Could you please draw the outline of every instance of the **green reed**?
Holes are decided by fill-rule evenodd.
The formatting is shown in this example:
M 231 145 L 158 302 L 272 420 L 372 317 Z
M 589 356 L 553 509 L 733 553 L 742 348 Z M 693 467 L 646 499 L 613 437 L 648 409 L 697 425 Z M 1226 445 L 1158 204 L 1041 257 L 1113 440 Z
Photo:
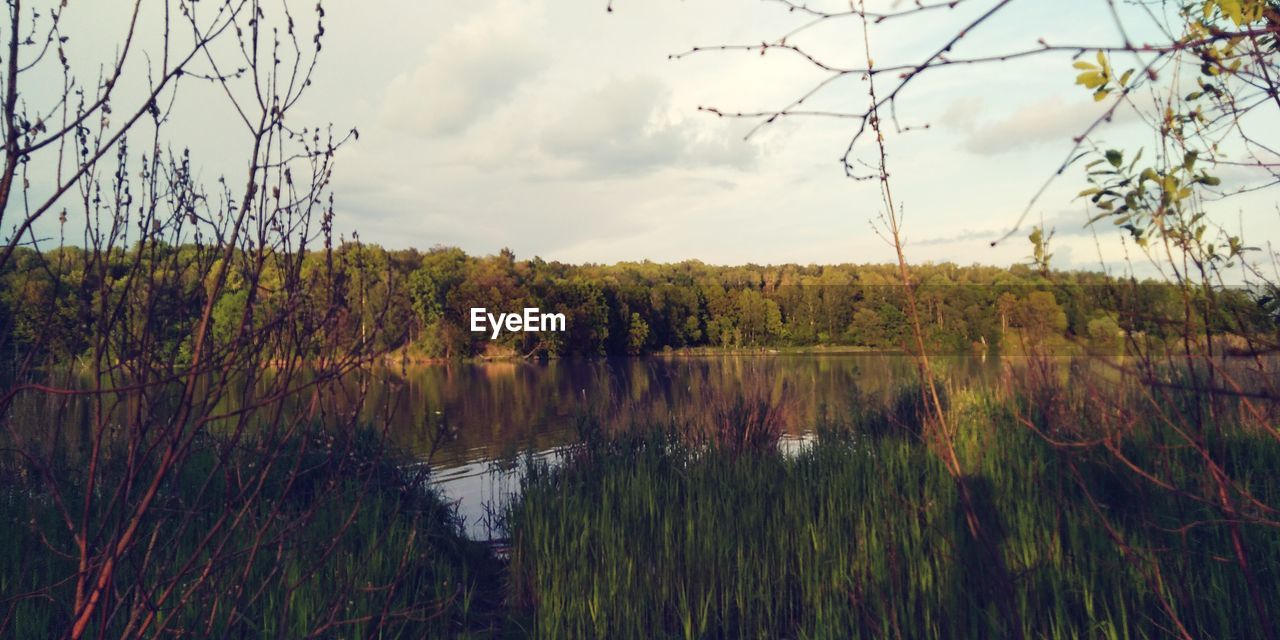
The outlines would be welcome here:
M 341 463 L 324 449 L 330 435 L 315 431 L 312 446 L 299 448 L 294 441 L 265 448 L 277 452 L 274 468 L 233 534 L 219 540 L 223 549 L 211 573 L 187 603 L 176 607 L 171 599 L 157 611 L 177 633 L 205 637 L 305 637 L 319 629 L 321 637 L 404 637 L 475 635 L 492 625 L 495 604 L 500 603 L 498 567 L 486 548 L 464 539 L 452 507 L 371 438 L 344 447 Z M 19 638 L 58 637 L 69 630 L 68 607 L 74 592 L 75 558 L 52 551 L 74 548 L 48 494 L 29 480 L 0 492 L 0 528 L 8 537 L 0 552 L 0 616 L 7 616 L 6 633 Z M 117 593 L 136 598 L 136 576 L 156 595 L 185 562 L 211 559 L 210 548 L 199 549 L 200 540 L 221 517 L 245 505 L 217 473 L 209 475 L 216 458 L 213 448 L 199 448 L 166 485 L 160 504 L 143 526 L 157 535 L 123 558 Z M 121 617 L 94 622 L 89 637 L 117 637 L 129 622 Z M 225 466 L 260 465 L 265 459 L 246 449 Z M 179 587 L 186 588 L 200 574 L 199 570 L 181 575 Z M 105 481 L 119 471 L 108 466 Z M 84 496 L 63 496 L 78 503 Z
M 1009 637 L 1017 631 L 1035 638 L 1165 638 L 1171 625 L 1158 593 L 1196 637 L 1254 637 L 1257 623 L 1225 526 L 1206 524 L 1178 532 L 1180 524 L 1219 519 L 1217 511 L 1138 482 L 1105 455 L 1061 453 L 1016 424 L 1008 408 L 991 397 L 963 393 L 952 401 L 969 491 L 1012 576 L 1013 594 L 1000 590 L 966 528 L 954 481 L 931 453 L 906 431 L 901 436 L 828 435 L 794 457 L 768 450 L 744 452 L 692 446 L 669 434 L 614 438 L 587 444 L 567 465 L 531 472 L 507 522 L 513 538 L 509 572 L 513 614 L 536 637 L 682 638 Z M 1273 440 L 1222 436 L 1211 443 L 1256 495 L 1274 504 L 1280 496 L 1280 449 Z M 1280 595 L 1280 537 L 1271 527 L 1245 526 L 1245 542 L 1263 592 Z M 1185 464 L 1182 486 L 1197 491 L 1196 460 L 1188 454 L 1178 464 Z M 1011 598 L 1022 629 L 1013 629 L 998 598 Z M 1145 448 L 1137 441 L 1131 453 L 1140 461 Z M 1159 567 L 1161 580 L 1152 580 L 1151 566 Z
M 917 389 L 907 388 L 882 409 L 867 408 L 843 425 L 824 424 L 822 436 L 795 456 L 769 447 L 721 446 L 718 440 L 660 431 L 615 434 L 588 421 L 579 426 L 583 443 L 560 466 L 533 465 L 504 521 L 512 540 L 506 567 L 483 546 L 463 539 L 454 512 L 399 459 L 372 440 L 344 443 L 341 466 L 326 451 L 332 434 L 316 431 L 311 445 L 264 447 L 286 453 L 231 547 L 259 552 L 252 563 L 235 553 L 190 603 L 173 610 L 175 628 L 212 637 L 303 637 L 333 615 L 348 623 L 323 631 L 322 637 L 769 638 L 995 638 L 1158 638 L 1170 635 L 1169 607 L 1193 637 L 1248 638 L 1260 635 L 1247 581 L 1235 561 L 1229 531 L 1212 505 L 1193 499 L 1213 495 L 1195 451 L 1173 446 L 1159 424 L 1140 425 L 1118 446 L 1134 465 L 1160 469 L 1178 493 L 1139 480 L 1107 451 L 1056 449 L 1020 424 L 1011 401 L 988 391 L 950 390 L 947 398 L 970 497 L 1010 576 L 1011 593 L 988 565 L 991 553 L 974 545 L 954 480 L 920 438 Z M 65 633 L 75 560 L 50 551 L 71 548 L 66 529 L 37 478 L 10 464 L 0 499 L 0 605 L 12 637 L 51 637 Z M 202 534 L 237 498 L 213 473 L 214 450 L 201 447 L 169 482 L 151 529 L 164 537 L 145 563 L 132 553 L 122 573 L 156 586 L 192 555 Z M 1225 470 L 1264 504 L 1280 503 L 1280 444 L 1262 434 L 1209 423 L 1204 442 Z M 1258 589 L 1280 611 L 1280 538 L 1274 527 L 1246 523 L 1241 530 Z M 116 636 L 125 620 L 97 622 L 90 635 Z M 254 464 L 252 446 L 228 464 Z M 160 519 L 191 513 L 185 527 Z

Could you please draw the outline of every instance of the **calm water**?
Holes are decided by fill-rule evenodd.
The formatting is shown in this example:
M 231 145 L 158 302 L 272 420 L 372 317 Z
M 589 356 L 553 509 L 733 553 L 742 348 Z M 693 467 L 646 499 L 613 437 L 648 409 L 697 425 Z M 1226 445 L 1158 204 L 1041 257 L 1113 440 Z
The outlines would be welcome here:
M 486 536 L 486 505 L 501 505 L 518 483 L 520 454 L 528 451 L 550 458 L 577 439 L 579 421 L 589 414 L 607 430 L 695 424 L 708 418 L 711 406 L 738 397 L 763 399 L 778 408 L 788 445 L 795 446 L 824 423 L 838 422 L 851 414 L 856 404 L 886 398 L 915 374 L 912 360 L 897 354 L 804 354 L 800 355 L 746 355 L 701 357 L 462 363 L 381 369 L 368 373 L 365 411 L 370 419 L 389 420 L 393 440 L 433 466 L 437 483 L 456 502 L 473 536 Z M 998 375 L 1000 364 L 996 358 L 956 357 L 937 361 L 954 380 L 975 380 Z
M 433 480 L 458 507 L 472 537 L 488 536 L 489 509 L 500 507 L 518 486 L 524 452 L 552 461 L 578 439 L 578 425 L 587 417 L 607 430 L 699 426 L 716 415 L 715 407 L 740 398 L 765 401 L 776 410 L 784 431 L 783 447 L 798 447 L 822 425 L 846 422 L 863 403 L 883 403 L 916 377 L 912 358 L 891 353 L 847 353 L 843 354 L 778 354 L 559 360 L 548 362 L 503 361 L 376 368 L 354 373 L 330 398 L 344 414 L 358 408 L 366 424 L 388 427 L 392 440 L 433 468 Z M 998 377 L 1005 363 L 1016 365 L 1017 358 L 956 356 L 930 358 L 936 370 L 958 386 L 980 385 Z M 61 398 L 32 393 L 14 412 L 31 417 L 30 424 L 69 424 L 64 436 L 70 438 L 88 428 L 84 410 L 61 411 Z M 1257 373 L 1247 360 L 1238 380 L 1268 380 L 1269 389 L 1280 389 L 1274 367 L 1268 365 L 1268 376 Z M 363 406 L 355 407 L 342 388 L 365 391 Z M 236 407 L 234 398 L 227 398 L 227 409 Z

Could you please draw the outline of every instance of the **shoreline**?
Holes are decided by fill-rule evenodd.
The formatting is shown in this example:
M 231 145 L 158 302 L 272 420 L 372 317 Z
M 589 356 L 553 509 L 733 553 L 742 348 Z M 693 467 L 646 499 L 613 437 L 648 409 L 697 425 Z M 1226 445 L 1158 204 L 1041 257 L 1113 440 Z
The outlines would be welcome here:
M 460 358 L 420 357 L 398 352 L 387 353 L 383 358 L 388 364 L 433 364 L 573 360 L 642 359 L 675 359 L 730 356 L 844 355 L 864 354 L 869 355 L 907 355 L 906 351 L 899 349 L 845 345 L 837 346 L 820 346 L 734 348 L 718 347 L 699 347 L 661 350 L 637 355 L 581 355 L 540 357 L 535 355 L 522 355 L 518 353 L 472 356 Z

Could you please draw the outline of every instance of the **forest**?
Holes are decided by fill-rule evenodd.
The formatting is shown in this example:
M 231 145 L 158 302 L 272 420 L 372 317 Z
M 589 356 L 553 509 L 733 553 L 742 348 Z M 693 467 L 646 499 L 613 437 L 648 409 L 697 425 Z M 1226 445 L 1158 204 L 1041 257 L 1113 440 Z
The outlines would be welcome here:
M 573 265 L 536 258 L 519 260 L 509 249 L 492 256 L 471 256 L 454 247 L 397 250 L 349 242 L 329 250 L 312 251 L 300 256 L 268 256 L 261 267 L 235 263 L 213 306 L 213 337 L 222 344 L 235 339 L 250 296 L 265 305 L 284 287 L 286 269 L 275 262 L 295 262 L 312 295 L 326 300 L 298 309 L 323 308 L 332 317 L 329 329 L 348 346 L 410 359 L 444 359 L 498 356 L 542 357 L 632 355 L 696 348 L 743 349 L 806 347 L 854 347 L 903 350 L 908 334 L 904 291 L 893 266 L 870 264 L 713 266 L 694 260 L 671 264 L 648 262 Z M 927 348 L 940 354 L 995 350 L 1018 352 L 1032 343 L 1051 352 L 1111 354 L 1169 346 L 1183 335 L 1182 309 L 1188 303 L 1208 322 L 1208 334 L 1224 336 L 1225 348 L 1256 351 L 1269 348 L 1231 337 L 1266 335 L 1278 317 L 1265 290 L 1224 287 L 1193 292 L 1195 299 L 1184 299 L 1184 289 L 1158 281 L 1114 278 L 1094 271 L 1057 271 L 1033 264 L 1008 268 L 944 263 L 915 266 L 914 288 L 922 306 Z M 206 268 L 218 262 L 195 246 L 148 246 L 114 252 L 99 266 L 73 246 L 38 254 L 20 248 L 0 276 L 1 326 L 12 328 L 11 349 L 59 362 L 85 354 L 94 313 L 104 298 L 146 300 L 161 306 L 169 337 L 154 345 L 180 360 L 191 356 L 182 347 L 210 292 Z M 566 332 L 505 334 L 495 341 L 467 326 L 470 308 L 510 310 L 533 307 L 567 316 Z M 101 270 L 122 271 L 134 260 L 159 264 L 171 277 L 157 277 L 128 290 L 103 289 Z M 258 279 L 252 292 L 243 273 L 250 272 Z
M 740 3 L 777 14 L 753 24 L 744 5 L 692 21 L 693 29 L 744 23 L 706 36 L 667 28 L 675 14 L 714 3 L 595 2 L 595 20 L 560 33 L 561 63 L 601 62 L 538 75 L 516 45 L 577 3 L 436 2 L 422 22 L 401 18 L 413 3 L 143 0 L 126 4 L 9 1 L 0 23 L 0 592 L 0 637 L 35 638 L 1047 638 L 1280 638 L 1280 253 L 1274 248 L 1276 202 L 1259 194 L 1280 184 L 1275 121 L 1280 101 L 1280 1 L 1254 0 L 1077 3 L 980 0 Z M 565 264 L 496 247 L 567 257 L 564 241 L 540 243 L 527 225 L 484 225 L 483 208 L 558 231 L 597 232 L 557 210 L 567 202 L 599 217 L 640 192 L 695 191 L 691 206 L 663 208 L 703 224 L 757 225 L 735 198 L 709 209 L 722 181 L 638 182 L 641 164 L 658 177 L 689 174 L 699 157 L 769 192 L 768 252 L 729 255 L 814 263 L 725 266 L 698 261 Z M 791 67 L 719 67 L 684 84 L 729 80 L 729 96 L 636 106 L 660 86 L 569 112 L 562 132 L 541 118 L 577 101 L 579 86 L 621 74 L 624 31 L 651 41 L 657 28 L 691 40 L 659 61 L 720 56 Z M 745 121 L 747 139 L 783 120 L 836 122 L 836 144 L 811 148 L 860 190 L 830 192 L 838 206 L 797 201 L 821 166 L 764 140 L 722 148 L 690 122 Z M 916 118 L 949 94 L 970 113 L 938 113 L 980 144 L 1001 137 L 1009 151 L 1056 148 L 1033 174 L 984 170 L 983 152 Z M 974 213 L 1001 253 L 947 254 L 906 240 L 909 232 Z M 471 308 L 499 313 L 534 308 L 567 318 L 565 332 L 487 334 L 470 330 Z M 1074 244 L 1034 217 L 1083 205 L 1097 245 L 1097 266 Z M 879 253 L 844 252 L 852 234 L 830 223 L 842 211 L 867 212 Z M 497 92 L 492 70 L 509 68 L 532 85 L 572 78 L 546 106 L 520 86 Z M 655 226 L 635 237 L 706 243 L 696 226 Z M 583 178 L 559 203 L 516 187 L 573 184 L 547 167 Z M 659 253 L 614 247 L 599 260 L 692 254 L 673 244 Z M 756 151 L 802 176 L 774 184 Z M 512 15 L 510 4 L 547 4 L 547 20 Z M 531 137 L 472 137 L 505 121 Z M 334 181 L 336 165 L 349 166 L 375 183 Z M 947 151 L 970 173 L 939 180 Z M 683 5 L 647 24 L 637 14 L 662 4 Z M 808 235 L 773 236 L 779 214 Z M 434 64 L 402 65 L 425 42 Z M 906 202 L 933 207 L 904 228 Z M 477 13 L 433 33 L 460 6 Z M 456 181 L 468 161 L 482 178 Z M 828 235 L 839 254 L 809 244 Z

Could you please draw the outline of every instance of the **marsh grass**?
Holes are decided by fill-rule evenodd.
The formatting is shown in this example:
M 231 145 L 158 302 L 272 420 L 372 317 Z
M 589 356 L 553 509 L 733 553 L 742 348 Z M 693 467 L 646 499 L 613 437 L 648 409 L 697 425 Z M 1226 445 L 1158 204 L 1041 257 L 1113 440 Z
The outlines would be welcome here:
M 727 396 L 706 391 L 702 402 L 707 411 L 704 421 L 696 424 L 694 429 L 686 432 L 695 436 L 701 444 L 732 454 L 773 449 L 777 446 L 785 427 L 784 420 L 786 398 L 776 402 L 764 390 L 756 390 L 738 395 Z
M 212 435 L 166 485 L 155 519 L 180 511 L 192 514 L 180 528 L 156 527 L 120 575 L 159 588 L 191 558 L 205 527 L 244 506 L 236 474 L 274 460 L 269 471 L 250 474 L 263 485 L 238 532 L 194 600 L 162 612 L 174 616 L 170 628 L 197 636 L 252 637 L 899 638 L 943 637 L 1160 638 L 1172 631 L 1166 602 L 1195 638 L 1253 638 L 1258 625 L 1246 580 L 1233 560 L 1232 542 L 1194 450 L 1166 446 L 1160 424 L 1139 424 L 1116 447 L 1132 463 L 1178 481 L 1174 492 L 1135 478 L 1111 450 L 1061 450 L 1022 425 L 1019 399 L 990 390 L 948 389 L 945 398 L 971 501 L 1013 581 L 1013 591 L 989 569 L 989 551 L 973 542 L 954 479 L 920 434 L 920 388 L 908 385 L 897 395 L 872 403 L 806 446 L 784 454 L 774 438 L 709 439 L 677 426 L 607 430 L 583 415 L 578 443 L 552 464 L 526 453 L 521 492 L 500 516 L 509 538 L 505 563 L 487 547 L 464 539 L 455 511 L 430 489 L 421 464 L 407 464 L 373 432 L 308 431 L 287 443 L 247 440 L 216 474 L 218 448 Z M 49 637 L 65 634 L 75 566 L 66 527 L 38 483 L 23 481 L 0 492 L 0 524 L 11 540 L 0 548 L 0 608 L 14 637 Z M 1280 501 L 1280 445 L 1259 432 L 1210 424 L 1205 444 L 1227 472 L 1266 505 Z M 1243 537 L 1259 588 L 1280 594 L 1280 539 L 1273 528 L 1247 523 Z M 116 636 L 128 620 L 95 620 L 91 635 Z M 741 430 L 767 433 L 747 410 Z M 24 470 L 14 463 L 0 470 L 17 478 Z M 83 473 L 70 463 L 59 474 Z
M 973 500 L 1013 579 L 1012 603 L 1000 603 L 1003 592 L 967 532 L 952 478 L 925 446 L 913 438 L 824 438 L 792 457 L 768 448 L 744 451 L 692 446 L 670 433 L 615 438 L 561 467 L 536 469 L 526 477 L 522 496 L 507 514 L 512 543 L 509 572 L 512 615 L 535 637 L 1004 638 L 1015 633 L 1002 611 L 1014 606 L 1023 636 L 1046 638 L 1154 638 L 1167 636 L 1170 622 L 1157 594 L 1175 605 L 1177 616 L 1198 637 L 1249 637 L 1257 628 L 1245 581 L 1231 561 L 1231 541 L 1216 512 L 1199 502 L 1137 482 L 1108 455 L 1064 454 L 1017 424 L 1007 400 L 966 391 L 950 401 L 958 430 L 956 440 Z M 1280 495 L 1280 447 L 1265 438 L 1219 435 L 1211 444 L 1255 494 L 1272 504 Z M 1245 540 L 1264 588 L 1280 594 L 1280 539 L 1271 528 L 1245 528 Z M 1186 464 L 1184 491 L 1202 491 L 1191 452 L 1182 462 L 1165 456 L 1161 465 Z M 1125 445 L 1140 462 L 1155 448 L 1139 440 Z M 909 403 L 895 410 L 909 416 Z
M 166 485 L 157 520 L 176 511 L 189 511 L 191 521 L 182 527 L 158 526 L 139 552 L 124 556 L 123 574 L 159 590 L 167 586 L 163 576 L 184 573 L 176 567 L 208 558 L 210 551 L 195 551 L 207 529 L 227 513 L 238 514 L 246 501 L 238 492 L 236 472 L 271 463 L 262 480 L 261 493 L 243 514 L 246 521 L 227 543 L 233 552 L 222 554 L 195 598 L 159 613 L 173 616 L 172 629 L 203 637 L 363 637 L 374 632 L 380 637 L 466 636 L 491 627 L 500 597 L 497 565 L 486 549 L 465 539 L 454 511 L 425 483 L 418 466 L 402 466 L 373 434 L 357 433 L 354 442 L 336 443 L 334 434 L 318 429 L 282 445 L 259 441 L 236 452 L 223 473 L 210 473 L 218 459 L 215 447 L 201 447 Z M 55 637 L 66 633 L 74 583 L 60 578 L 75 574 L 74 557 L 56 552 L 73 544 L 46 493 L 11 489 L 0 493 L 0 522 L 9 539 L 0 548 L 0 592 L 10 634 L 23 638 Z M 118 636 L 130 621 L 122 619 L 98 619 L 90 636 Z M 97 508 L 103 499 L 88 501 Z

